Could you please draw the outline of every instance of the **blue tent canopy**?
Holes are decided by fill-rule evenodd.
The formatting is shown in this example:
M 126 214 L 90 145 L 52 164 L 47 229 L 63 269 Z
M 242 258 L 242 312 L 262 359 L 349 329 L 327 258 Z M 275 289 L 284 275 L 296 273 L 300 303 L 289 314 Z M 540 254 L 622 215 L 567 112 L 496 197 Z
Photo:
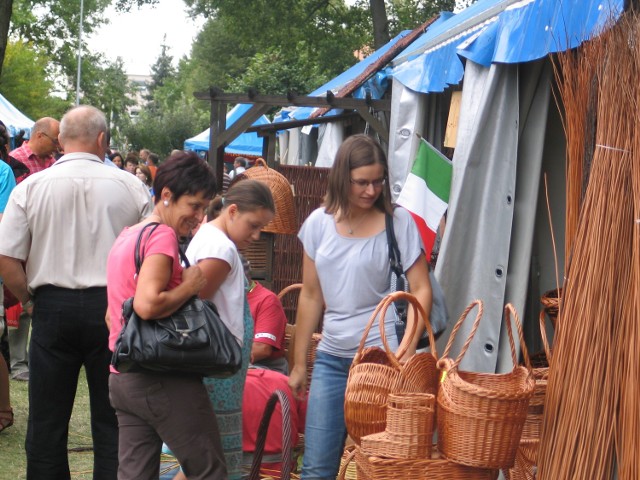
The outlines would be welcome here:
M 263 140 L 254 132 L 252 133 L 243 133 L 236 138 L 224 149 L 227 154 L 258 156 L 262 155 L 263 145 Z M 184 150 L 203 151 L 209 151 L 210 128 L 206 130 L 184 142 Z M 238 104 L 227 114 L 226 119 L 227 127 L 233 124 L 250 109 L 252 105 L 244 104 Z M 252 124 L 255 126 L 269 124 L 270 122 L 267 117 L 263 115 Z
M 532 61 L 553 53 L 568 50 L 597 35 L 620 16 L 624 7 L 624 0 L 480 0 L 456 15 L 448 14 L 445 20 L 433 24 L 427 31 L 404 50 L 394 61 L 390 75 L 412 90 L 424 93 L 444 91 L 448 86 L 458 84 L 464 75 L 463 57 L 486 67 L 493 63 L 507 63 L 512 64 Z
M 20 130 L 25 130 L 25 138 L 29 138 L 31 129 L 33 126 L 34 122 L 26 116 L 7 100 L 4 96 L 0 94 L 0 120 L 5 124 L 8 129 L 10 134 L 12 137 L 18 134 Z

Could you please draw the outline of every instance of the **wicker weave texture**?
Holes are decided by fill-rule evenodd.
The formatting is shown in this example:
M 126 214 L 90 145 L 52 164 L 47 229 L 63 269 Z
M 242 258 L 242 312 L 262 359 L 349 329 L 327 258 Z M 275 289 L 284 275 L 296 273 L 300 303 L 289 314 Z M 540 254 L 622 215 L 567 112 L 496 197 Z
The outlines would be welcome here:
M 539 444 L 539 440 L 522 440 L 517 450 L 515 462 L 513 468 L 503 472 L 506 480 L 535 480 L 537 472 L 537 464 Z
M 553 289 L 546 292 L 541 296 L 540 301 L 543 304 L 545 312 L 546 312 L 550 319 L 554 328 L 557 328 L 557 320 L 559 313 L 559 306 L 562 299 L 563 290 L 562 287 L 558 289 Z
M 277 170 L 293 185 L 296 217 L 298 225 L 302 225 L 311 212 L 320 206 L 326 190 L 329 169 L 303 166 L 278 165 Z M 273 291 L 277 292 L 290 285 L 302 281 L 302 267 L 303 251 L 301 243 L 297 237 L 293 235 L 275 235 L 273 265 Z M 297 306 L 297 295 L 289 295 L 283 299 L 283 305 L 289 323 L 294 323 Z
M 535 385 L 518 315 L 510 304 L 505 307 L 505 318 L 514 367 L 509 374 L 491 374 L 459 371 L 458 367 L 478 327 L 483 310 L 481 301 L 474 301 L 465 311 L 454 328 L 439 365 L 443 370 L 443 377 L 438 394 L 438 445 L 443 454 L 452 461 L 474 467 L 496 469 L 507 469 L 513 466 L 522 431 Z M 447 357 L 455 336 L 470 310 L 478 304 L 478 313 L 468 338 L 455 361 Z M 518 365 L 511 324 L 511 316 L 516 326 L 526 367 Z
M 431 457 L 435 411 L 435 398 L 433 394 L 419 393 L 407 393 L 405 394 L 390 394 L 388 400 L 386 428 L 384 432 L 364 436 L 361 440 L 362 451 L 367 455 L 387 458 L 410 459 L 422 459 Z
M 266 163 L 262 158 L 258 158 L 254 167 L 248 169 L 238 176 L 232 183 L 232 185 L 243 178 L 247 178 L 264 182 L 269 186 L 273 197 L 276 209 L 276 213 L 272 221 L 263 228 L 264 232 L 284 234 L 293 234 L 297 233 L 298 225 L 296 217 L 294 197 L 291 185 L 283 175 L 274 169 L 268 167 Z
M 496 470 L 479 469 L 454 463 L 440 456 L 434 448 L 431 459 L 418 460 L 414 459 L 407 460 L 391 459 L 365 455 L 360 448 L 356 448 L 355 457 L 359 480 L 496 480 L 500 471 Z
M 531 441 L 539 441 L 541 435 L 545 401 L 546 396 L 549 368 L 544 366 L 543 368 L 533 368 L 533 374 L 535 381 L 535 389 L 529 405 L 528 414 L 523 429 L 522 438 Z M 539 323 L 543 348 L 544 356 L 547 363 L 551 360 L 551 351 L 546 332 L 545 312 L 541 311 L 539 315 Z
M 415 355 L 414 365 L 408 373 L 403 374 L 405 367 L 397 360 L 403 356 L 417 327 L 417 322 L 427 317 L 415 296 L 404 292 L 396 292 L 387 296 L 379 304 L 369 320 L 350 370 L 345 393 L 345 421 L 349 434 L 358 445 L 363 436 L 385 431 L 386 421 L 387 398 L 390 393 L 436 393 L 438 373 L 434 353 L 427 353 Z M 405 336 L 407 341 L 402 343 L 396 353 L 391 352 L 385 334 L 384 321 L 387 309 L 398 299 L 406 299 L 415 311 Z M 384 349 L 373 347 L 364 347 L 369 332 L 377 318 Z M 431 350 L 435 353 L 435 341 L 427 321 L 427 326 L 431 342 Z M 419 372 L 423 376 L 417 377 L 415 372 Z

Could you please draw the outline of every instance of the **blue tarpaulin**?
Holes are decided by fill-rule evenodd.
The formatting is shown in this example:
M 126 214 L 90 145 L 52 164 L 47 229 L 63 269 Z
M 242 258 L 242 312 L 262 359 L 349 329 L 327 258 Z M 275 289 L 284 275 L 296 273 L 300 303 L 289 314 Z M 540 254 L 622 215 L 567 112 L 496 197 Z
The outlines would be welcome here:
M 257 156 L 262 155 L 263 145 L 263 140 L 255 133 L 243 133 L 236 138 L 225 148 L 225 152 L 229 154 Z M 185 141 L 184 146 L 184 150 L 203 151 L 209 151 L 210 128 Z M 227 128 L 232 125 L 243 115 L 250 109 L 252 105 L 244 104 L 238 104 L 227 114 L 226 119 Z M 253 125 L 262 125 L 270 123 L 267 117 L 263 115 L 254 122 Z
M 34 121 L 30 119 L 9 102 L 4 96 L 0 94 L 0 119 L 7 127 L 12 137 L 18 134 L 20 130 L 25 130 L 25 138 L 29 138 L 31 129 L 34 123 Z
M 614 22 L 623 11 L 624 0 L 480 0 L 456 15 L 449 15 L 445 20 L 431 26 L 424 34 L 405 49 L 394 61 L 390 74 L 408 88 L 418 92 L 442 92 L 450 85 L 458 84 L 465 74 L 461 56 L 486 67 L 493 63 L 520 63 L 539 59 L 549 54 L 576 47 L 585 41 L 596 36 L 610 23 Z

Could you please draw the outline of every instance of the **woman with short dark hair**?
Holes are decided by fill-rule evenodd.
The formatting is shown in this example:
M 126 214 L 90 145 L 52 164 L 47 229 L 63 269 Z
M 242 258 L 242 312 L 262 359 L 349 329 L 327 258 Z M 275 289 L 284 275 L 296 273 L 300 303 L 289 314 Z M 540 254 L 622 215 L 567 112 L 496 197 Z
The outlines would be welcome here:
M 195 154 L 182 153 L 171 157 L 158 169 L 155 184 L 157 194 L 153 213 L 141 223 L 123 230 L 110 252 L 107 263 L 108 315 L 110 326 L 109 346 L 112 351 L 123 324 L 121 312 L 123 302 L 133 296 L 133 306 L 137 314 L 146 321 L 169 316 L 206 285 L 206 280 L 199 266 L 181 267 L 178 249 L 178 238 L 189 234 L 192 229 L 202 221 L 205 210 L 215 193 L 215 180 L 212 168 Z M 119 373 L 112 367 L 109 385 L 111 402 L 116 411 L 119 425 L 119 479 L 158 479 L 162 441 L 166 443 L 180 462 L 189 479 L 209 479 L 226 478 L 227 474 L 217 422 L 200 375 L 163 373 L 144 371 Z M 142 266 L 136 275 L 134 252 L 139 237 L 141 238 Z M 148 235 L 150 228 L 143 230 L 152 221 L 160 224 Z

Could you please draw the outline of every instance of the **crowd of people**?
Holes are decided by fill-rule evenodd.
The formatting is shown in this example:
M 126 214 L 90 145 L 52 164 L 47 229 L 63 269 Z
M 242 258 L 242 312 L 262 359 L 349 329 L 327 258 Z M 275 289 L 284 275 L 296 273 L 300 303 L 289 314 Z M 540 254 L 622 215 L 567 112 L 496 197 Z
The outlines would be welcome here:
M 249 166 L 245 158 L 236 159 L 229 188 L 217 193 L 213 169 L 193 152 L 175 151 L 163 161 L 146 149 L 125 155 L 108 151 L 108 130 L 103 112 L 86 105 L 69 110 L 60 122 L 47 117 L 36 122 L 29 138 L 18 150 L 8 151 L 9 132 L 0 124 L 0 276 L 21 312 L 9 330 L 10 370 L 14 380 L 29 380 L 29 410 L 26 441 L 27 479 L 69 479 L 67 435 L 80 369 L 84 367 L 89 388 L 94 459 L 94 479 L 159 479 L 160 451 L 171 451 L 182 467 L 176 479 L 242 479 L 244 454 L 255 446 L 255 434 L 264 405 L 275 388 L 285 389 L 295 406 L 296 429 L 305 430 L 303 479 L 335 479 L 346 437 L 343 406 L 348 371 L 367 322 L 376 305 L 390 292 L 385 216 L 392 216 L 410 288 L 428 313 L 431 303 L 428 267 L 415 224 L 406 210 L 392 208 L 385 154 L 378 143 L 366 135 L 352 135 L 339 147 L 323 205 L 306 219 L 298 235 L 304 247 L 303 282 L 298 305 L 293 365 L 288 365 L 284 352 L 285 314 L 276 295 L 251 277 L 250 263 L 238 253 L 255 241 L 277 212 L 269 186 L 239 174 Z M 130 297 L 139 317 L 148 321 L 169 316 L 194 294 L 212 301 L 244 353 L 241 370 L 225 379 L 137 370 L 121 373 L 111 363 L 111 353 L 123 325 L 122 303 Z M 13 423 L 7 365 L 0 356 L 0 431 Z M 322 321 L 322 333 L 310 386 L 306 385 L 308 343 Z M 397 346 L 394 312 L 390 309 L 384 323 L 391 348 Z M 133 255 L 139 242 L 144 253 L 138 272 Z M 190 266 L 182 266 L 179 248 L 187 237 L 186 256 Z M 366 346 L 381 345 L 380 335 L 371 331 Z M 12 159 L 28 169 L 26 175 L 10 165 Z M 412 355 L 421 332 L 417 331 L 407 355 Z

